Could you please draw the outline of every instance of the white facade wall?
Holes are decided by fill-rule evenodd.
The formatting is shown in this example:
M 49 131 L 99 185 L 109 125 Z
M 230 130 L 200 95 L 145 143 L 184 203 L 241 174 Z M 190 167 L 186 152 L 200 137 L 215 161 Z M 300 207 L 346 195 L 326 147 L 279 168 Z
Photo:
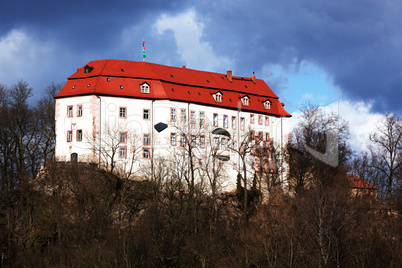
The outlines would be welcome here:
M 218 127 L 226 129 L 239 147 L 240 137 L 250 130 L 254 130 L 257 136 L 261 131 L 264 139 L 268 135 L 274 140 L 275 146 L 285 146 L 290 130 L 290 118 L 268 116 L 269 124 L 266 126 L 266 115 L 238 110 L 234 110 L 190 103 L 166 100 L 157 100 L 89 95 L 91 96 L 69 97 L 56 99 L 56 161 L 70 161 L 72 152 L 78 154 L 78 162 L 99 162 L 99 154 L 95 151 L 99 149 L 99 144 L 93 143 L 100 143 L 99 134 L 103 140 L 108 139 L 108 129 L 116 130 L 115 133 L 127 132 L 127 142 L 121 145 L 127 148 L 126 157 L 122 158 L 116 155 L 116 161 L 126 161 L 131 158 L 134 145 L 137 152 L 136 163 L 134 169 L 139 169 L 140 165 L 149 162 L 151 159 L 143 159 L 143 148 L 148 149 L 153 148 L 153 156 L 167 156 L 171 150 L 170 139 L 171 133 L 176 133 L 176 146 L 180 146 L 180 134 L 176 126 L 185 126 L 190 121 L 191 111 L 195 111 L 196 124 L 199 124 L 200 112 L 204 112 L 206 123 L 211 126 L 210 131 L 216 128 L 213 124 L 213 115 L 218 114 Z M 224 153 L 230 156 L 230 161 L 226 162 L 225 166 L 234 180 L 234 187 L 236 176 L 238 171 L 233 168 L 235 162 L 239 168 L 239 158 L 237 154 L 229 150 Z M 168 123 L 168 128 L 159 133 L 152 127 L 159 122 Z M 180 123 L 181 109 L 186 110 L 186 124 Z M 144 134 L 149 134 L 151 139 L 150 145 L 143 145 Z M 77 141 L 77 130 L 83 130 L 83 141 Z M 171 109 L 176 109 L 176 122 L 171 122 Z M 122 107 L 126 108 L 126 118 L 120 118 L 119 112 Z M 77 116 L 78 105 L 82 105 L 83 109 L 81 118 Z M 73 117 L 68 117 L 68 106 L 73 106 Z M 144 110 L 149 110 L 149 120 L 144 120 Z M 73 136 L 71 141 L 67 141 L 68 131 L 72 131 Z M 244 130 L 240 128 L 240 119 L 244 117 Z M 223 117 L 227 116 L 227 128 L 223 124 Z M 236 117 L 236 125 L 232 128 L 232 117 Z M 138 136 L 135 142 L 130 139 L 132 135 Z M 251 121 L 251 115 L 254 115 L 254 122 Z M 259 123 L 259 115 L 263 120 Z M 199 145 L 199 139 L 195 142 Z

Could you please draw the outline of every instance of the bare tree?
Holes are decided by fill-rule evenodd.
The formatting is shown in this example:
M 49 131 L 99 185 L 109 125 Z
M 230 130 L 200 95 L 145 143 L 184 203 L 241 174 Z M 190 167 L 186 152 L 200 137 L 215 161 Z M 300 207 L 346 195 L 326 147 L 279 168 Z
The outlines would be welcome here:
M 41 158 L 46 166 L 48 161 L 54 158 L 55 132 L 55 122 L 54 118 L 55 114 L 55 101 L 54 96 L 62 89 L 63 85 L 62 83 L 57 84 L 53 83 L 47 87 L 42 97 L 39 101 L 37 105 L 34 109 L 35 114 L 37 119 L 37 124 L 40 129 L 39 145 L 41 149 Z
M 334 176 L 340 172 L 345 172 L 344 168 L 351 154 L 347 141 L 349 133 L 348 128 L 348 124 L 342 120 L 339 116 L 333 113 L 326 114 L 322 108 L 309 105 L 302 108 L 300 121 L 292 133 L 288 146 L 287 156 L 290 168 L 289 173 L 289 185 L 292 191 L 300 192 L 307 184 L 327 186 L 331 186 L 335 183 Z M 311 154 L 311 149 L 325 157 L 320 158 Z M 329 161 L 325 162 L 327 156 L 331 157 Z
M 398 173 L 402 172 L 402 119 L 393 114 L 386 114 L 385 118 L 377 126 L 377 133 L 371 133 L 369 137 L 371 142 L 369 147 L 372 158 L 376 160 L 373 163 L 373 167 L 385 175 L 387 183 L 387 198 L 391 200 L 392 194 L 393 186 L 398 175 Z
M 140 153 L 142 147 L 141 140 L 139 136 L 134 129 L 129 128 L 127 125 L 119 123 L 111 124 L 104 123 L 102 130 L 102 135 L 97 135 L 95 138 L 87 133 L 86 138 L 95 155 L 99 158 L 99 166 L 109 171 L 113 174 L 117 174 L 124 178 L 129 178 L 135 171 L 139 153 Z

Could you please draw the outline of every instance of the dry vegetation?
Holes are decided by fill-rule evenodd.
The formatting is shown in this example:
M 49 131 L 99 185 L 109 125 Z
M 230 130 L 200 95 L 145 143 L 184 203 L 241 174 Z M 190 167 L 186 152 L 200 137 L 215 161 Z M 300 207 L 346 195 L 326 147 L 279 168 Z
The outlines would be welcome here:
M 400 143 L 393 147 L 392 169 L 387 169 L 387 159 L 368 155 L 360 157 L 353 156 L 347 146 L 346 125 L 340 124 L 337 118 L 323 118 L 317 110 L 305 109 L 306 124 L 299 126 L 289 144 L 287 158 L 290 164 L 289 189 L 285 189 L 270 175 L 269 189 L 261 189 L 262 173 L 254 175 L 255 181 L 250 174 L 245 192 L 244 180 L 239 174 L 237 190 L 231 193 L 211 193 L 210 185 L 199 186 L 191 180 L 181 179 L 166 164 L 155 161 L 155 174 L 151 176 L 144 175 L 141 180 L 130 180 L 118 173 L 99 170 L 94 166 L 56 163 L 52 162 L 54 141 L 53 98 L 49 98 L 59 87 L 53 85 L 35 108 L 29 108 L 26 101 L 31 91 L 24 81 L 9 89 L 0 86 L 0 267 L 402 267 L 402 192 L 397 186 L 401 179 Z M 312 157 L 304 151 L 303 141 L 317 149 L 325 148 L 326 128 L 335 124 L 339 128 L 339 166 L 331 167 Z M 362 196 L 351 196 L 345 179 L 348 173 L 355 173 L 379 187 L 379 199 Z M 392 131 L 399 133 L 400 119 L 388 115 L 384 124 L 391 133 L 387 132 L 389 137 L 394 137 Z M 375 146 L 384 142 L 379 136 L 371 136 Z M 265 192 L 264 203 L 258 194 L 260 190 Z M 45 168 L 37 174 L 45 158 Z M 373 153 L 381 151 L 373 147 Z M 33 113 L 37 121 L 32 120 Z

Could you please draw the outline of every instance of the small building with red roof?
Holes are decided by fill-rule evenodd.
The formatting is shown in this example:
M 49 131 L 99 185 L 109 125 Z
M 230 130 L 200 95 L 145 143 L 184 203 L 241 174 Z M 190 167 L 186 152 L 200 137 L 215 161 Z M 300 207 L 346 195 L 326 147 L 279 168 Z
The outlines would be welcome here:
M 349 176 L 349 181 L 351 189 L 351 194 L 354 196 L 368 196 L 377 197 L 377 192 L 378 188 L 365 180 L 357 176 Z
M 118 60 L 98 60 L 90 62 L 71 75 L 62 90 L 56 96 L 56 160 L 64 162 L 74 161 L 99 164 L 109 169 L 114 168 L 128 171 L 134 174 L 157 157 L 177 161 L 184 152 L 187 144 L 192 146 L 198 164 L 203 166 L 206 150 L 210 147 L 226 160 L 220 164 L 228 174 L 236 176 L 241 164 L 237 152 L 243 142 L 242 138 L 250 132 L 261 140 L 273 142 L 277 147 L 285 146 L 290 129 L 290 115 L 284 108 L 278 97 L 264 81 L 253 76 L 249 77 L 234 76 L 230 70 L 225 74 L 190 69 L 185 67 L 172 67 L 153 63 Z M 220 135 L 210 134 L 217 128 L 225 130 L 230 135 Z

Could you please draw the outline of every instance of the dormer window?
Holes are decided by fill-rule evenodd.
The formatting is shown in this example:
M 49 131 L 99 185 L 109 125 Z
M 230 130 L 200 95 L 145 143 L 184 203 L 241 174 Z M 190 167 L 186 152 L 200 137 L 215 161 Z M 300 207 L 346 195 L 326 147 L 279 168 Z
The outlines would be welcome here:
M 215 101 L 216 102 L 220 102 L 218 103 L 222 102 L 222 96 L 223 94 L 219 91 L 217 92 L 213 94 L 212 94 Z
M 93 69 L 93 67 L 91 67 L 87 65 L 87 66 L 84 67 L 84 72 L 86 73 L 90 73 Z
M 140 85 L 142 95 L 143 94 L 149 94 L 150 92 L 150 86 L 146 83 L 144 83 Z
M 249 106 L 249 102 L 250 98 L 246 95 L 245 96 L 241 98 L 242 105 L 245 106 Z
M 264 107 L 266 110 L 270 110 L 272 102 L 268 99 L 264 102 L 263 101 Z

